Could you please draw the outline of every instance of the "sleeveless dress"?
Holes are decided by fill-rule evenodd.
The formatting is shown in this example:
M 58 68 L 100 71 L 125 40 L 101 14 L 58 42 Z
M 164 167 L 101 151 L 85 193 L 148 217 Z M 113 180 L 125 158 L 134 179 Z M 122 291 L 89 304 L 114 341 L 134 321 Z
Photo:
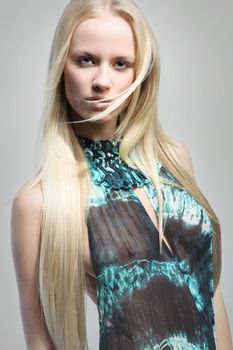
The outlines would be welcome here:
M 127 166 L 119 157 L 119 149 L 120 141 L 104 140 L 95 141 L 84 137 L 77 137 L 79 143 L 84 151 L 91 175 L 92 189 L 88 204 L 89 211 L 87 219 L 88 235 L 91 258 L 97 281 L 97 303 L 99 319 L 99 350 L 106 350 L 212 350 L 216 349 L 216 338 L 214 314 L 214 294 L 212 252 L 212 237 L 213 231 L 211 222 L 205 211 L 189 193 L 173 185 L 160 183 L 164 200 L 163 219 L 165 223 L 165 236 L 172 250 L 163 242 L 163 252 L 159 256 L 159 233 L 148 213 L 133 189 L 137 187 L 143 187 L 158 218 L 158 204 L 157 191 L 151 182 L 142 173 Z M 177 183 L 176 179 L 167 171 L 159 160 L 156 165 L 160 176 Z

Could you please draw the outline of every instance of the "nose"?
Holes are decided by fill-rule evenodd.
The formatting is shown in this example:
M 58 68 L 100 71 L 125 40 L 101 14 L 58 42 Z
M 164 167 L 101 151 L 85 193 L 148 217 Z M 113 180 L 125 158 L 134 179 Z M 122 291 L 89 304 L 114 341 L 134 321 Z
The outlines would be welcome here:
M 92 83 L 92 86 L 95 91 L 106 91 L 110 89 L 111 87 L 111 82 L 109 69 L 107 66 L 101 65 L 103 66 L 99 66 L 95 76 Z

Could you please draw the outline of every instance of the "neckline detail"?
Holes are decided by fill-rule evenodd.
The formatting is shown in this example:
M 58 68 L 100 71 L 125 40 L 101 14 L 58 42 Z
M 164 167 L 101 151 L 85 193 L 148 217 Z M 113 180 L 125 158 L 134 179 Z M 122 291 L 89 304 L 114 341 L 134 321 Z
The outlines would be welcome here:
M 119 150 L 120 141 L 117 141 L 113 139 L 105 139 L 95 140 L 85 137 L 78 136 L 77 138 L 80 145 L 83 149 L 84 151 L 89 149 L 90 151 L 97 150 L 108 151 L 108 152 L 112 150 L 116 152 L 116 151 L 120 151 Z
M 89 159 L 91 154 L 95 154 L 96 157 L 101 158 L 107 158 L 110 156 L 119 157 L 119 155 L 120 141 L 112 140 L 93 140 L 86 137 L 82 137 L 78 136 L 78 141 L 83 150 L 88 157 Z
M 131 168 L 123 161 L 119 155 L 119 147 L 121 141 L 109 140 L 94 140 L 84 137 L 78 137 L 78 141 L 83 150 L 85 154 L 86 159 L 88 163 L 91 176 L 93 183 L 99 186 L 103 186 L 112 189 L 129 189 L 135 187 L 140 187 L 151 181 L 146 177 L 145 177 L 143 173 L 136 169 Z

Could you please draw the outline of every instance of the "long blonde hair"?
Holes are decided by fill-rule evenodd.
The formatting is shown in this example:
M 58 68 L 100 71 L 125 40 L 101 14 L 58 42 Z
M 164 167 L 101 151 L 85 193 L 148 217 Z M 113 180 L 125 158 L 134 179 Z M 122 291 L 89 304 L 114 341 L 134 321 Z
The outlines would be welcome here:
M 208 214 L 213 227 L 213 259 L 215 288 L 220 278 L 221 262 L 220 225 L 215 213 L 191 177 L 183 167 L 175 146 L 163 130 L 158 117 L 158 94 L 160 75 L 160 63 L 158 47 L 155 37 L 141 11 L 132 0 L 72 0 L 65 9 L 57 26 L 53 41 L 48 68 L 47 91 L 43 115 L 43 161 L 41 169 L 33 180 L 25 187 L 18 192 L 17 196 L 41 182 L 43 193 L 43 213 L 42 218 L 39 275 L 39 289 L 43 315 L 50 335 L 56 349 L 61 350 L 88 349 L 86 326 L 85 285 L 83 257 L 88 247 L 86 220 L 88 212 L 87 201 L 90 191 L 90 176 L 83 152 L 69 123 L 68 104 L 64 91 L 62 76 L 73 33 L 79 24 L 88 18 L 95 17 L 103 11 L 122 17 L 130 24 L 134 32 L 137 45 L 136 60 L 136 77 L 133 83 L 114 105 L 99 115 L 100 118 L 119 105 L 130 96 L 129 104 L 119 117 L 119 121 L 114 137 L 121 140 L 119 153 L 123 160 L 132 167 L 137 168 L 150 177 L 158 193 L 160 249 L 162 247 L 163 225 L 163 199 L 160 186 L 161 181 L 185 189 L 194 197 Z M 178 181 L 178 184 L 159 178 L 155 165 L 158 158 Z

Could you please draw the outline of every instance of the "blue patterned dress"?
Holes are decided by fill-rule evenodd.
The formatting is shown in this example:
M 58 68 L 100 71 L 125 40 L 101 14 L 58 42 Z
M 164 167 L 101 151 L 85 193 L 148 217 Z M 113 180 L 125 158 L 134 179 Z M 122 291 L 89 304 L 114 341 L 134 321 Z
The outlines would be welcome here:
M 78 141 L 85 153 L 91 175 L 92 190 L 88 205 L 89 209 L 87 221 L 91 259 L 97 280 L 97 303 L 99 318 L 99 350 L 170 350 L 215 350 L 215 327 L 213 301 L 214 291 L 212 257 L 212 239 L 213 229 L 209 218 L 204 210 L 188 192 L 173 185 L 160 183 L 164 201 L 165 237 L 172 250 L 163 241 L 163 251 L 159 256 L 159 233 L 133 188 L 143 186 L 158 218 L 158 204 L 157 191 L 148 179 L 140 172 L 128 167 L 119 157 L 119 143 L 109 140 L 96 141 L 78 136 Z M 158 160 L 156 165 L 160 176 L 173 181 L 178 182 Z

